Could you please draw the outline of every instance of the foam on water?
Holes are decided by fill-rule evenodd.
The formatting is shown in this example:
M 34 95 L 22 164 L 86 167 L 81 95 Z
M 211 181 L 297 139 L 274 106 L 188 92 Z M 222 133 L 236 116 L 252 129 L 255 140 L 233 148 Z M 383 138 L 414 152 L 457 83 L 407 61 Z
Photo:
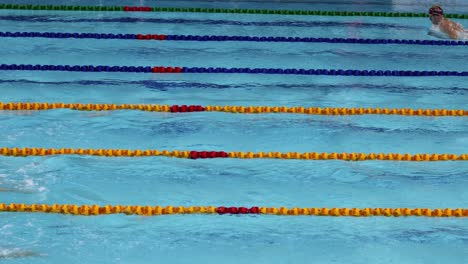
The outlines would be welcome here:
M 445 39 L 452 39 L 446 33 L 441 31 L 439 26 L 435 25 L 433 25 L 429 28 L 428 35 L 430 35 L 438 38 Z M 468 31 L 465 30 L 463 33 L 459 33 L 457 41 L 458 40 L 468 40 Z

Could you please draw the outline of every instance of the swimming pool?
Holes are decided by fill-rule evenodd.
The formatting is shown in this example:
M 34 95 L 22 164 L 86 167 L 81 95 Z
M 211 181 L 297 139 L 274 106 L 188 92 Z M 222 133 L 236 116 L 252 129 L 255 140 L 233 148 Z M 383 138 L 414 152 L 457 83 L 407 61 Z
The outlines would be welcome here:
M 94 216 L 90 217 L 39 213 L 0 213 L 0 259 L 7 263 L 154 263 L 220 262 L 291 263 L 306 262 L 329 263 L 460 263 L 467 258 L 468 232 L 466 218 L 380 217 L 339 217 L 240 215 L 179 215 L 147 217 L 120 215 Z M 462 161 L 430 162 L 248 159 L 182 159 L 159 157 L 138 158 L 77 156 L 9 157 L 0 156 L 0 203 L 175 205 L 325 207 L 390 207 L 467 208 L 468 164 Z M 0 111 L 1 147 L 17 147 L 252 151 L 427 153 L 468 153 L 468 123 L 466 117 L 432 117 L 376 115 L 332 116 L 281 114 L 238 114 L 211 112 L 171 113 L 132 111 L 88 112 L 59 109 L 47 111 Z M 113 72 L 0 71 L 0 102 L 39 102 L 194 105 L 258 105 L 281 106 L 422 108 L 466 109 L 468 89 L 466 76 L 405 77 L 401 76 L 351 76 L 199 73 L 165 74 Z M 168 66 L 383 70 L 468 71 L 466 46 L 346 44 L 328 43 L 155 41 L 35 38 L 1 38 L 0 64 Z M 246 14 L 80 12 L 0 10 L 0 31 L 156 34 L 279 36 L 435 40 L 426 33 L 430 22 L 424 18 L 258 15 Z M 188 2 L 116 1 L 112 5 L 208 6 L 236 8 L 304 9 L 401 12 L 423 12 L 420 2 L 407 0 L 392 5 L 385 1 L 339 3 L 330 1 L 325 4 L 300 2 L 293 3 L 237 2 Z M 456 1 L 444 1 L 453 13 L 468 13 L 468 6 Z M 86 5 L 107 4 L 103 1 L 73 1 L 68 4 Z M 41 1 L 40 4 L 63 4 L 57 1 Z M 14 1 L 18 3 L 39 4 L 33 1 Z

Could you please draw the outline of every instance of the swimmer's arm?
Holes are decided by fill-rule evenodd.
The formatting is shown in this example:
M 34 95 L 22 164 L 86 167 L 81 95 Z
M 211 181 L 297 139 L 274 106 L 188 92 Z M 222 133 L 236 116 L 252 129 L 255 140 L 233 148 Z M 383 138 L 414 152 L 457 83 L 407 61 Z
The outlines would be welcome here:
M 454 28 L 458 31 L 465 31 L 463 26 L 459 23 L 454 22 Z
M 451 39 L 458 39 L 458 35 L 456 31 L 454 30 L 449 30 L 448 34 Z
M 451 27 L 450 23 L 445 23 L 441 25 L 441 30 L 445 32 L 451 39 L 457 39 L 458 37 L 457 31 Z

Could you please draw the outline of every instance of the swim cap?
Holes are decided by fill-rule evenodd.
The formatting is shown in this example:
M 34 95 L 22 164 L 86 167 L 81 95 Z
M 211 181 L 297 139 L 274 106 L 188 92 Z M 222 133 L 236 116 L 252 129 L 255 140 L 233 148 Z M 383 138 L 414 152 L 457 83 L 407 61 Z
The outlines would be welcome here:
M 435 15 L 435 16 L 439 15 L 443 15 L 443 10 L 439 5 L 436 5 L 432 6 L 429 10 L 429 14 L 431 15 Z

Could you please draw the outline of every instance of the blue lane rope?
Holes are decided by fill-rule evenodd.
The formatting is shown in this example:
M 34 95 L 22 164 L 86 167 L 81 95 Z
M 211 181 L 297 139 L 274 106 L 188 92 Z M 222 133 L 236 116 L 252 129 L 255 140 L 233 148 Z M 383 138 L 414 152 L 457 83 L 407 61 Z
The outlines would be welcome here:
M 219 67 L 215 68 L 211 67 L 182 67 L 142 66 L 108 66 L 100 65 L 96 66 L 90 65 L 50 65 L 0 64 L 0 70 L 7 71 L 59 71 L 82 72 L 118 72 L 155 73 L 234 73 L 257 74 L 308 75 L 322 75 L 345 76 L 468 76 L 468 71 L 432 71 L 388 70 L 361 70 L 327 69 L 292 69 L 270 68 L 229 68 Z
M 468 41 L 442 40 L 417 40 L 395 39 L 367 39 L 345 38 L 320 38 L 298 37 L 272 37 L 250 36 L 226 36 L 204 35 L 168 35 L 134 34 L 117 34 L 95 33 L 71 33 L 49 32 L 0 32 L 0 37 L 23 38 L 65 38 L 88 39 L 107 39 L 148 40 L 188 41 L 232 41 L 255 42 L 296 42 L 319 43 L 339 43 L 362 44 L 395 44 L 418 45 L 456 46 L 464 46 L 468 45 Z

